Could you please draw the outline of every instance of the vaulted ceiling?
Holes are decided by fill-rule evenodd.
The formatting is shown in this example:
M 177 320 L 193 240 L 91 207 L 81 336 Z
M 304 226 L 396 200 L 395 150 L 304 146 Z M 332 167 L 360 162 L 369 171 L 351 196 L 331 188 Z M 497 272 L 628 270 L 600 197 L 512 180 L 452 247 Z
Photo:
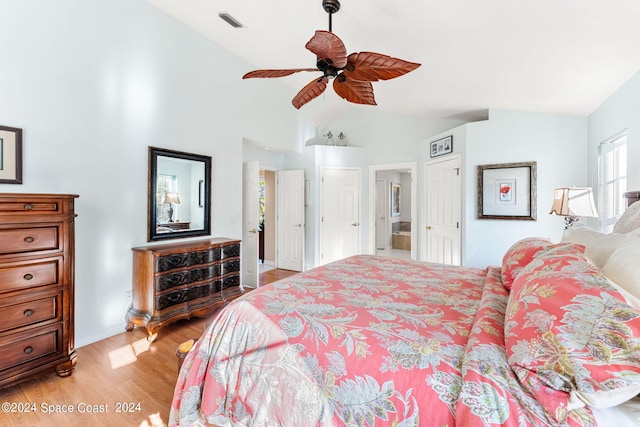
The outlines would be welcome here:
M 333 32 L 343 40 L 348 52 L 372 51 L 423 64 L 420 68 L 402 77 L 373 84 L 378 106 L 357 106 L 414 115 L 469 119 L 490 108 L 578 115 L 588 115 L 640 69 L 640 2 L 636 0 L 482 0 L 401 0 L 341 0 L 341 10 L 333 16 Z M 315 66 L 315 56 L 304 47 L 316 30 L 328 30 L 328 14 L 322 9 L 322 0 L 147 0 L 156 6 L 251 64 L 246 71 L 258 68 L 303 68 Z M 300 73 L 279 79 L 291 90 L 291 97 L 317 74 Z M 233 28 L 217 16 L 221 12 L 227 12 L 243 24 L 243 28 Z M 265 79 L 251 85 L 274 85 L 274 79 Z M 337 97 L 330 89 L 322 96 Z

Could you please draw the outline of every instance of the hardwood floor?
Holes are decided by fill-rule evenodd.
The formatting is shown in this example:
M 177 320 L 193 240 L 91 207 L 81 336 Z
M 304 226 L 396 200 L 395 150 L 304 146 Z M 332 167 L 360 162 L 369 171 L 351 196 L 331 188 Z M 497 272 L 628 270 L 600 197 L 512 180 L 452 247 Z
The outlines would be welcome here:
M 78 349 L 78 362 L 75 372 L 70 377 L 60 378 L 53 374 L 6 389 L 0 390 L 0 426 L 58 427 L 77 426 L 126 427 L 148 427 L 165 426 L 167 422 L 178 368 L 178 359 L 175 354 L 177 346 L 188 339 L 198 337 L 203 331 L 209 318 L 195 318 L 187 321 L 179 321 L 162 329 L 154 343 L 147 342 L 145 328 L 136 328 L 130 332 L 125 332 Z M 260 286 L 297 273 L 292 271 L 274 269 L 260 274 Z

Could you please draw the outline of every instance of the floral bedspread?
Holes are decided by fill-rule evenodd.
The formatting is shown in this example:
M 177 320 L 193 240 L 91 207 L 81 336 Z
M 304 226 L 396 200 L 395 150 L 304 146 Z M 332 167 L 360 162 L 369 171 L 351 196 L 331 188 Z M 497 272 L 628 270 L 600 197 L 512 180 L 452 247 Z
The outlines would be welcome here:
M 335 262 L 254 290 L 225 307 L 186 357 L 176 385 L 169 426 L 213 425 L 224 426 L 426 426 L 553 425 L 554 421 L 521 385 L 509 367 L 504 346 L 504 318 L 508 295 L 501 283 L 499 268 L 477 269 L 428 264 L 367 255 L 362 255 Z M 570 425 L 594 425 L 591 414 L 585 408 L 579 420 L 568 419 Z

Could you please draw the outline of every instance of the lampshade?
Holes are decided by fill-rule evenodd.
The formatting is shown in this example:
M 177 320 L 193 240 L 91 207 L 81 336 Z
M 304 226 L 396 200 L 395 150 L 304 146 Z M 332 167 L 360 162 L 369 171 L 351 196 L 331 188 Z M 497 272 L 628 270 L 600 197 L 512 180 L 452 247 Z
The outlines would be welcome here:
M 180 200 L 179 195 L 178 193 L 166 193 L 163 200 L 163 203 L 169 203 L 180 204 Z
M 555 213 L 556 215 L 576 217 L 598 217 L 597 211 L 595 205 L 591 187 L 566 187 L 564 188 L 556 188 L 554 200 L 550 213 Z

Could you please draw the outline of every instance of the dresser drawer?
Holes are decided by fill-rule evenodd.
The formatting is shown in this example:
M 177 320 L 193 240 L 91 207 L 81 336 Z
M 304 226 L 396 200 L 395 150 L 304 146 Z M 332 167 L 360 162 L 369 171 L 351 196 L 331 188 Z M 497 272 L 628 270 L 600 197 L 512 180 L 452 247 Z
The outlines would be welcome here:
M 63 262 L 61 257 L 41 261 L 37 260 L 28 262 L 0 265 L 0 293 L 39 286 L 56 285 L 60 284 L 60 280 Z
M 157 264 L 156 268 L 158 272 L 163 272 L 174 269 L 200 265 L 211 263 L 220 260 L 222 248 L 213 248 L 201 251 L 167 255 L 158 257 L 157 260 Z
M 58 338 L 61 334 L 60 329 L 50 329 L 26 336 L 23 335 L 15 340 L 0 344 L 0 354 L 2 354 L 2 358 L 0 358 L 0 370 L 5 369 L 27 362 L 49 355 L 58 353 Z
M 184 270 L 163 275 L 157 277 L 156 282 L 156 291 L 163 291 L 175 287 L 213 279 L 221 275 L 221 264 L 214 264 L 207 267 Z
M 183 303 L 187 303 L 201 298 L 214 296 L 210 298 L 214 301 L 221 299 L 220 292 L 221 280 L 217 280 L 210 283 L 195 287 L 188 288 L 156 296 L 156 308 L 161 311 Z
M 22 216 L 32 214 L 55 214 L 62 213 L 62 208 L 61 204 L 54 200 L 41 200 L 29 199 L 28 197 L 21 200 L 0 200 L 0 215 L 9 214 L 19 214 Z
M 0 229 L 0 254 L 8 254 L 15 253 L 32 252 L 48 250 L 59 250 L 61 247 L 60 233 L 59 226 L 54 225 L 39 227 L 30 227 L 7 229 Z
M 33 300 L 4 306 L 0 306 L 0 332 L 49 320 L 56 319 L 60 314 L 59 308 L 61 304 L 62 296 L 61 292 Z

